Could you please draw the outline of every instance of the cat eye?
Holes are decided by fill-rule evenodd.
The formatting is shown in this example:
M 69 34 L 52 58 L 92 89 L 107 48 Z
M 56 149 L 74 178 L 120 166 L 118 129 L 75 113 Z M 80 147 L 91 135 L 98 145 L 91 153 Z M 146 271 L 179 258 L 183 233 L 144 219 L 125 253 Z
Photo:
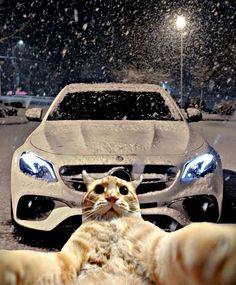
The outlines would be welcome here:
M 97 185 L 94 190 L 94 191 L 96 194 L 100 194 L 104 193 L 104 187 L 101 185 Z
M 121 186 L 119 189 L 120 194 L 125 195 L 129 194 L 127 193 L 129 192 L 127 187 L 125 186 Z

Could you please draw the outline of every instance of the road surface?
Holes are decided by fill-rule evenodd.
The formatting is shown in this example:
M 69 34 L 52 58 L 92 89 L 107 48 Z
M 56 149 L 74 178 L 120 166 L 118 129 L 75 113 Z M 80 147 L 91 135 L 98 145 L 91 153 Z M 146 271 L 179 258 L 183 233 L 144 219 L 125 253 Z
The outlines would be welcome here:
M 22 124 L 4 125 L 0 125 L 0 191 L 1 195 L 0 210 L 0 248 L 11 249 L 28 249 L 33 247 L 25 245 L 20 237 L 14 234 L 13 230 L 14 228 L 10 221 L 10 174 L 11 160 L 14 150 L 23 143 L 23 142 L 32 131 L 39 124 L 34 122 L 29 122 Z M 223 162 L 223 166 L 226 170 L 225 177 L 227 184 L 231 179 L 231 175 L 236 173 L 236 159 L 235 155 L 236 135 L 236 121 L 215 122 L 211 121 L 204 121 L 191 124 L 194 129 L 197 129 L 220 154 Z M 33 248 L 37 250 L 42 249 L 39 245 Z

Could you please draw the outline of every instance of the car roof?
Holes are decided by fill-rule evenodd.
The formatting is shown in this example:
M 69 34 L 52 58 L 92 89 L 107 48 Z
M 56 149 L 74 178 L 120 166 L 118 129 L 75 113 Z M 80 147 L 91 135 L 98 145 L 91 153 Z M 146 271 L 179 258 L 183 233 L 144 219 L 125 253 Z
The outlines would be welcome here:
M 93 92 L 102 91 L 117 91 L 121 90 L 123 91 L 142 92 L 156 92 L 161 93 L 164 97 L 169 95 L 163 88 L 158 85 L 152 84 L 140 84 L 120 83 L 92 83 L 88 84 L 82 83 L 74 83 L 66 86 L 62 89 L 58 95 L 60 97 L 64 97 L 67 93 L 84 92 L 95 91 Z

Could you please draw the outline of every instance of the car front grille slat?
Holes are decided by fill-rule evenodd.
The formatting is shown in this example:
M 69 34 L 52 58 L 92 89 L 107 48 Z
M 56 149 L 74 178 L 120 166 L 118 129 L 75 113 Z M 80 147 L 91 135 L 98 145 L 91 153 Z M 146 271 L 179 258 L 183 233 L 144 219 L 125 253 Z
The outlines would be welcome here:
M 172 184 L 175 179 L 177 172 L 177 168 L 171 165 L 146 165 L 143 170 L 143 180 L 137 190 L 137 195 L 144 194 L 150 192 L 161 191 L 167 188 Z M 60 168 L 59 172 L 64 183 L 71 189 L 78 191 L 85 192 L 86 190 L 82 177 L 82 170 L 86 170 L 92 178 L 98 179 L 109 175 L 109 171 L 113 168 L 117 168 L 117 165 L 65 165 Z M 133 169 L 132 165 L 122 165 L 131 175 L 131 177 L 137 177 L 142 173 L 133 173 L 132 170 Z
M 142 184 L 138 187 L 137 192 L 138 196 L 140 194 L 144 194 L 150 192 L 156 191 L 160 191 L 165 189 L 167 188 L 167 184 L 165 182 L 161 181 L 152 181 L 151 179 L 151 181 L 140 183 Z

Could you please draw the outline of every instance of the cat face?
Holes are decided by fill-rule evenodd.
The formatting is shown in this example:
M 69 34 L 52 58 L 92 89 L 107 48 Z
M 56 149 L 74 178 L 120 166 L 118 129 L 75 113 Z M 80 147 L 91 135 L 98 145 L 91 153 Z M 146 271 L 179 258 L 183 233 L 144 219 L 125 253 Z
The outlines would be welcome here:
M 141 217 L 139 203 L 136 193 L 136 189 L 142 180 L 142 176 L 139 180 L 128 182 L 114 176 L 109 176 L 96 180 L 90 177 L 85 170 L 82 173 L 84 182 L 87 188 L 87 192 L 84 197 L 83 204 L 83 221 L 92 220 L 107 220 L 124 216 Z

